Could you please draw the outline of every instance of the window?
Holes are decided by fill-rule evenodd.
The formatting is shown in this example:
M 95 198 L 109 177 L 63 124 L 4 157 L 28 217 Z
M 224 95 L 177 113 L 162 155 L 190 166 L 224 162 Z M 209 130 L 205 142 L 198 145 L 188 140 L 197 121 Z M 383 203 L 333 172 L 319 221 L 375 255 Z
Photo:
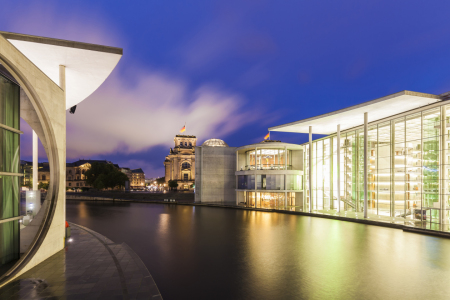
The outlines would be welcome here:
M 190 142 L 189 141 L 189 146 L 192 147 L 192 143 Z
M 184 143 L 187 148 L 187 142 Z
M 71 183 L 67 184 L 70 186 L 71 186 Z
M 67 172 L 71 175 L 72 174 L 72 170 L 70 170 Z
M 72 177 L 70 176 L 68 176 L 68 180 L 72 180 Z
M 189 169 L 190 168 L 190 164 L 188 162 L 184 162 L 182 165 L 182 169 Z
M 85 170 L 82 170 L 82 174 L 85 174 Z
M 238 189 L 254 189 L 255 187 L 255 176 L 253 175 L 239 175 L 238 178 Z
M 188 181 L 188 179 L 189 175 L 188 174 L 184 174 L 184 181 Z
M 42 175 L 42 180 L 46 180 L 46 175 Z

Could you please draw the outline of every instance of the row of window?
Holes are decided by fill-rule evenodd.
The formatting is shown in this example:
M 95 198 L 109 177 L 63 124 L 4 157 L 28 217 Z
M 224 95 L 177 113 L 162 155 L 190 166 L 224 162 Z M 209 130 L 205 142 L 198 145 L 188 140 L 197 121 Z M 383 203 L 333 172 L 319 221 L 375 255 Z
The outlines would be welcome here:
M 255 175 L 238 175 L 238 189 L 255 189 L 255 183 L 257 190 L 303 190 L 302 181 L 302 175 L 256 175 L 256 183 L 255 180 Z

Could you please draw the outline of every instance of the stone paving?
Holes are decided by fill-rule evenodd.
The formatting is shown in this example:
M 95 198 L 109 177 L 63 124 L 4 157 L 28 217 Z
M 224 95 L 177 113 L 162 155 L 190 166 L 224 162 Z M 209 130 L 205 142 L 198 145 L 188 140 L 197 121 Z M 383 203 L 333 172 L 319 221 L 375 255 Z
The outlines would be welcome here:
M 66 243 L 66 247 L 56 254 L 0 289 L 0 299 L 87 299 L 163 299 L 151 275 L 139 257 L 125 243 L 117 244 L 105 237 L 85 227 L 70 223 L 72 236 Z

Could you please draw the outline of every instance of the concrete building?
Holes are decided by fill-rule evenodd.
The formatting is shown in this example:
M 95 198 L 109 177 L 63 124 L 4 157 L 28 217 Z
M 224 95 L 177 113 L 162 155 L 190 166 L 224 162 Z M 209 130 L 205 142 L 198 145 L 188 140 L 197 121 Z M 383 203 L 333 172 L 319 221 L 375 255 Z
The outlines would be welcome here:
M 219 203 L 232 204 L 236 204 L 236 194 L 235 190 L 236 186 L 235 174 L 236 162 L 236 147 L 229 147 L 224 141 L 217 139 L 211 139 L 206 141 L 200 146 L 195 149 L 195 160 L 197 163 L 195 169 L 195 202 Z
M 170 153 L 166 158 L 164 163 L 165 169 L 165 175 L 166 185 L 168 185 L 169 180 L 173 180 L 177 181 L 179 190 L 190 190 L 195 181 L 195 150 L 197 138 L 191 135 L 176 135 L 174 139 L 175 147 L 170 149 Z
M 236 179 L 237 183 L 236 194 L 236 204 L 244 205 L 248 207 L 286 209 L 291 210 L 297 208 L 302 210 L 303 204 L 303 147 L 299 145 L 284 143 L 279 141 L 265 140 L 260 143 L 245 146 L 237 148 L 236 154 L 237 158 L 236 169 Z
M 76 105 L 95 91 L 109 75 L 122 56 L 122 49 L 63 40 L 5 32 L 0 32 L 0 63 L 2 71 L 0 75 L 0 150 L 1 154 L 0 171 L 1 181 L 0 206 L 5 208 L 0 216 L 0 287 L 17 276 L 25 272 L 64 248 L 65 226 L 66 109 Z M 29 124 L 43 145 L 48 158 L 50 175 L 49 188 L 46 199 L 30 224 L 23 229 L 19 227 L 20 214 L 19 197 L 19 179 L 20 149 L 19 136 L 23 133 L 20 129 L 20 117 Z

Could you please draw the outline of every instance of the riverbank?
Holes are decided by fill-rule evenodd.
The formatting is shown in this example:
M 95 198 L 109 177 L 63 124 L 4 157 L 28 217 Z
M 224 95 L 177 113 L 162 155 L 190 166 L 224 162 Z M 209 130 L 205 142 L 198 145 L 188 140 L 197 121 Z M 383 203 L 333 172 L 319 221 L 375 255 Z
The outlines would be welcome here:
M 70 222 L 71 236 L 66 242 L 66 247 L 59 252 L 14 280 L 0 289 L 0 299 L 162 299 L 158 288 L 143 262 L 131 248 L 125 243 L 117 244 L 97 232 Z
M 87 200 L 91 199 L 96 200 L 122 200 L 137 201 L 141 200 L 154 201 L 164 201 L 164 199 L 175 199 L 179 202 L 188 203 L 193 203 L 195 200 L 195 195 L 193 192 L 177 191 L 178 192 L 170 191 L 162 193 L 150 192 L 131 192 L 111 191 L 89 192 L 66 192 L 66 199 L 83 199 Z

